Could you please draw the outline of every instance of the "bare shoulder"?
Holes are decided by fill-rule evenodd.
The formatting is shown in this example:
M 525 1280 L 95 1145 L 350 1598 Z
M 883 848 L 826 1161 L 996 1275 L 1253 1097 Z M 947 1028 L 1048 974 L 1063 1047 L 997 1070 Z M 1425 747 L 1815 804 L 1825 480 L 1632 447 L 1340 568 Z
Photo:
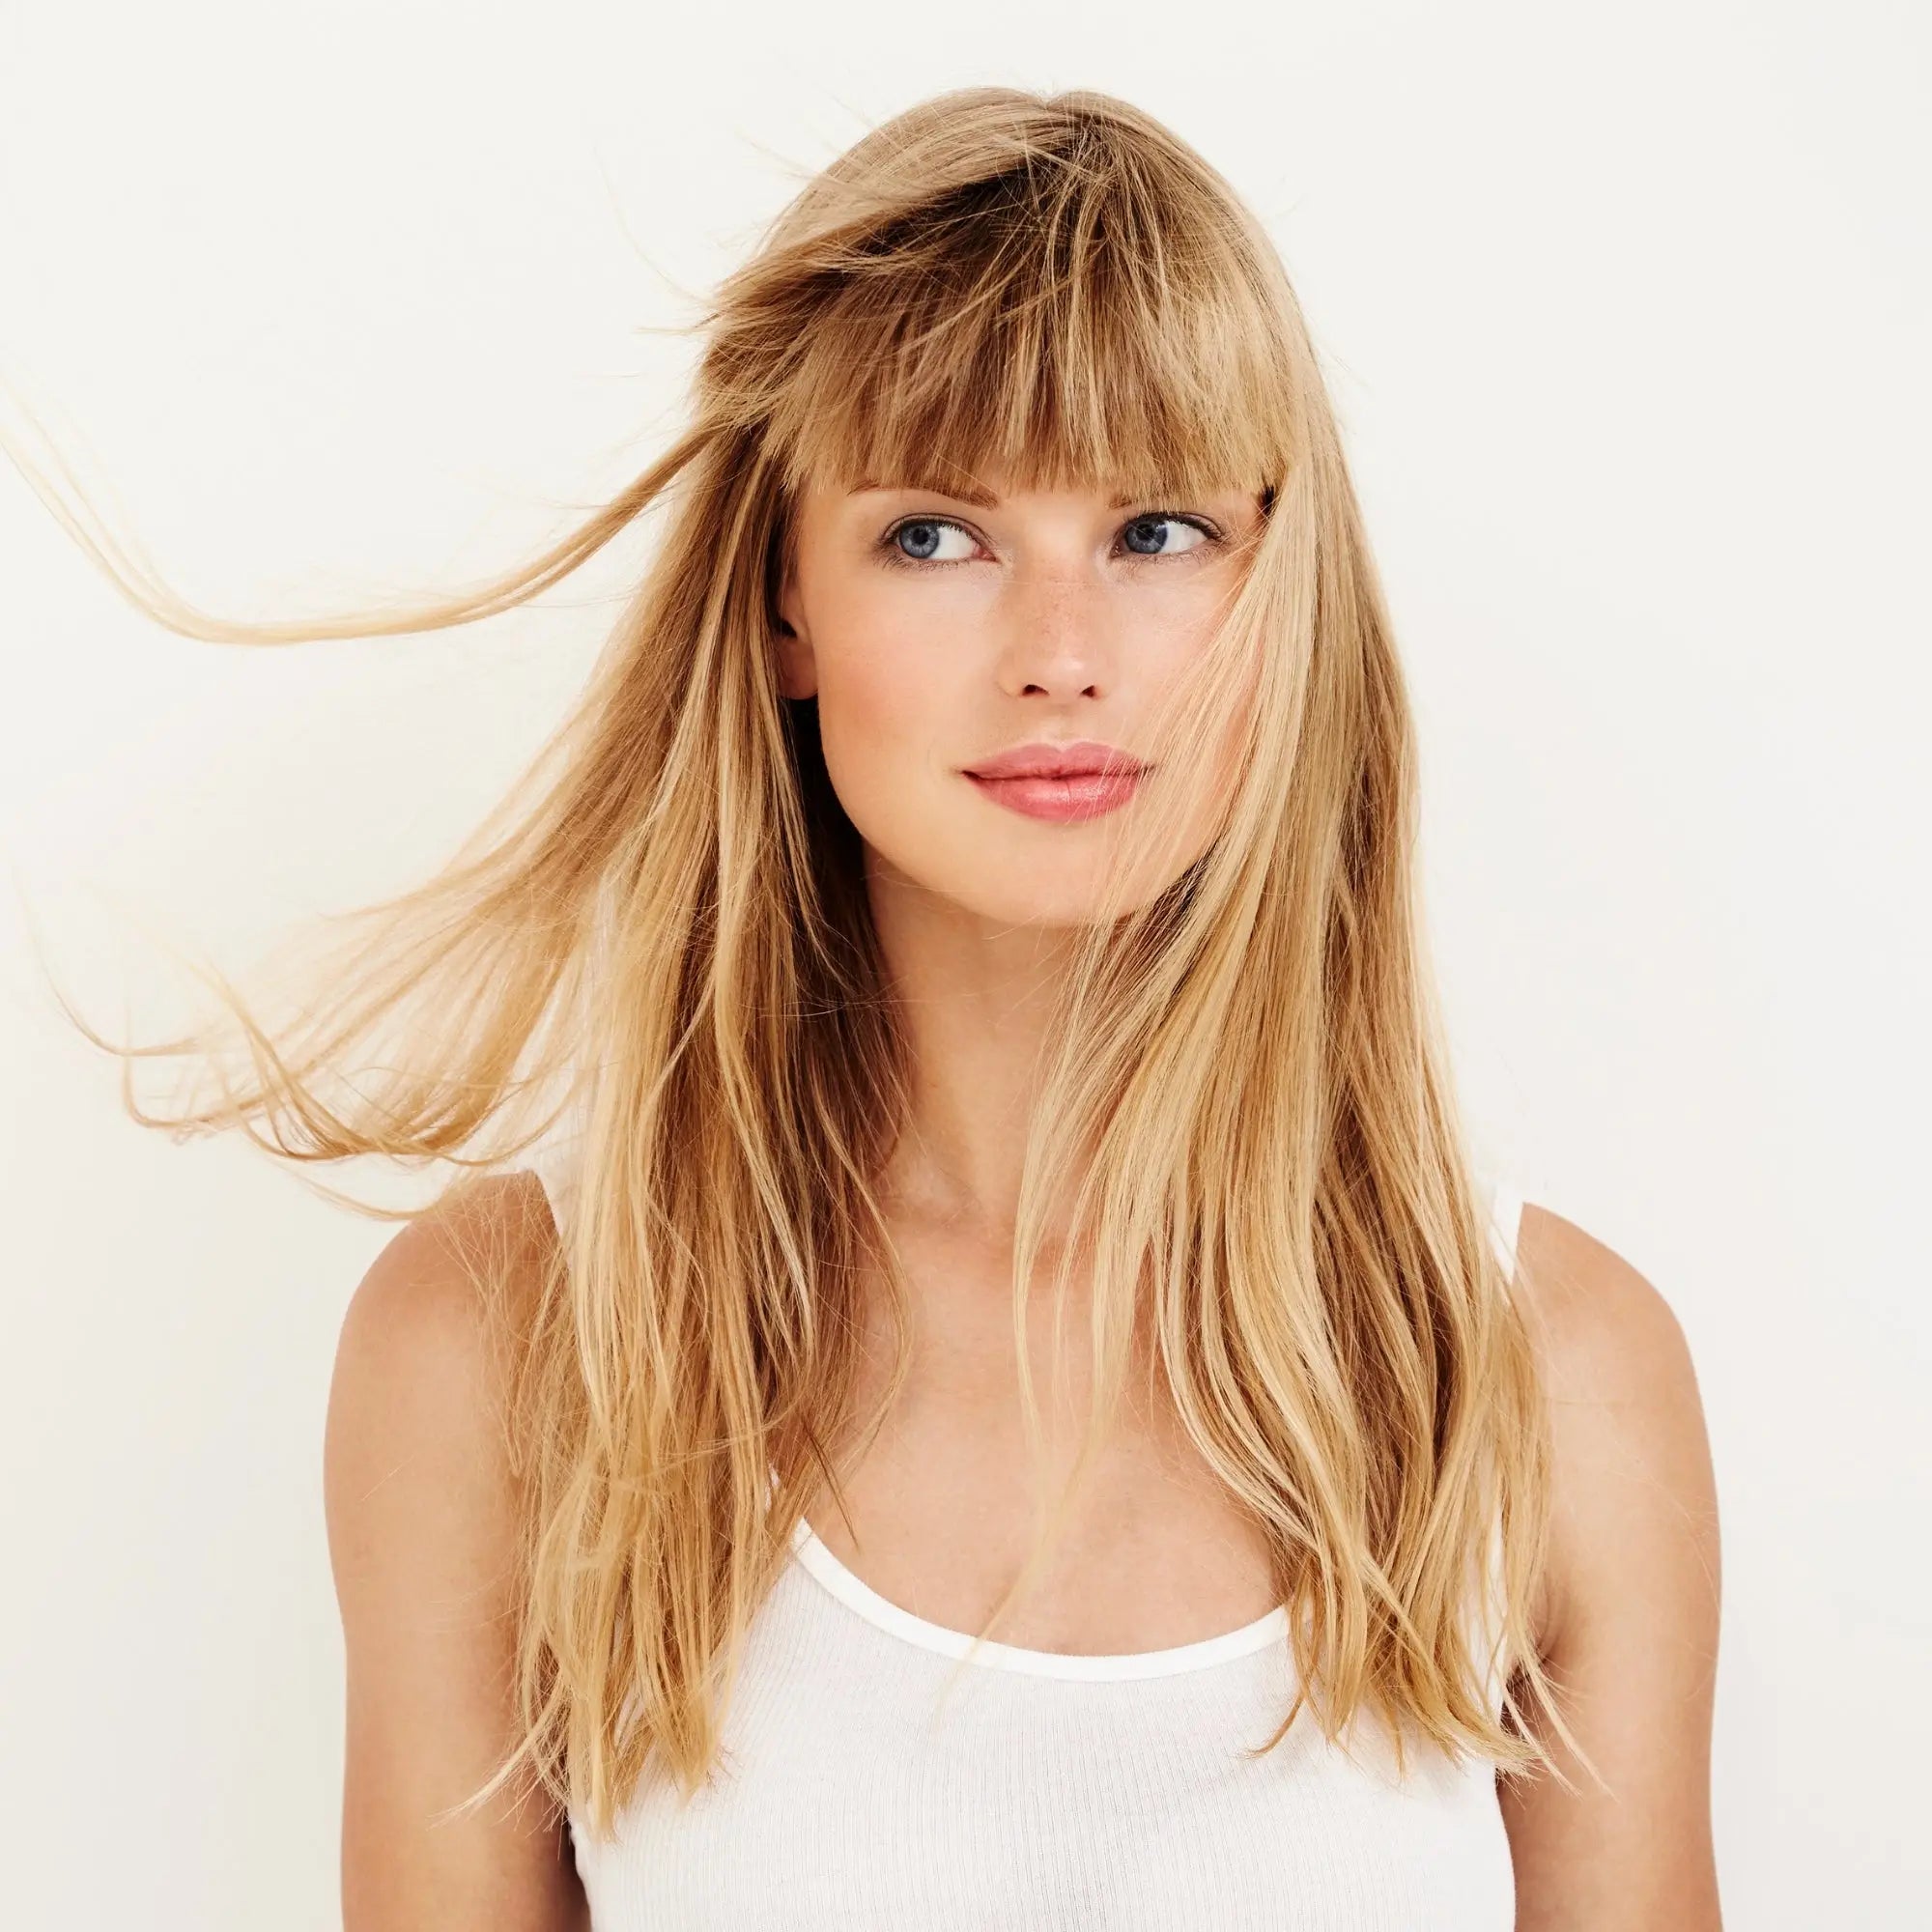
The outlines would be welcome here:
M 1524 1204 L 1519 1245 L 1518 1291 L 1541 1350 L 1553 1399 L 1568 1407 L 1582 1404 L 1604 1424 L 1618 1404 L 1638 1404 L 1660 1424 L 1682 1426 L 1701 1416 L 1701 1405 L 1688 1341 L 1679 1318 L 1664 1294 L 1622 1255 L 1567 1218 L 1535 1204 Z
M 411 1418 L 437 1431 L 487 1429 L 500 1367 L 498 1347 L 510 1333 L 491 1321 L 492 1310 L 480 1284 L 488 1272 L 506 1290 L 497 1312 L 526 1315 L 541 1276 L 541 1249 L 550 1228 L 536 1176 L 523 1171 L 474 1180 L 407 1224 L 381 1250 L 350 1298 L 338 1341 L 333 1396 L 363 1420 L 407 1427 Z M 329 1448 L 350 1446 L 332 1428 Z
M 1518 1289 L 1543 1367 L 1552 1435 L 1552 1512 L 1546 1615 L 1538 1648 L 1565 1698 L 1563 1714 L 1608 1791 L 1564 1752 L 1558 1758 L 1579 1786 L 1573 1796 L 1549 1779 L 1510 1788 L 1503 1802 L 1518 1873 L 1520 1932 L 1541 1927 L 1604 1928 L 1668 1923 L 1697 1932 L 1719 1925 L 1709 1815 L 1709 1766 L 1719 1610 L 1719 1554 L 1716 1485 L 1698 1379 L 1682 1322 L 1662 1293 L 1614 1249 L 1555 1212 L 1526 1204 L 1519 1242 Z
M 350 1298 L 340 1329 L 331 1383 L 324 1460 L 325 1494 L 338 1584 L 382 1551 L 397 1530 L 393 1512 L 432 1501 L 442 1520 L 461 1502 L 500 1510 L 508 1498 L 504 1395 L 505 1323 L 492 1318 L 532 1301 L 539 1274 L 530 1176 L 519 1174 L 473 1181 L 403 1227 L 379 1252 Z M 493 1269 L 505 1288 L 495 1302 L 481 1285 Z
M 331 1384 L 324 1458 L 325 1516 L 344 1635 L 348 1681 L 342 1861 L 343 1910 L 346 1932 L 438 1932 L 491 1920 L 545 1928 L 577 1925 L 582 1902 L 556 1820 L 506 1799 L 444 1819 L 488 1779 L 516 1736 L 511 1693 L 522 1507 L 505 1427 L 505 1340 L 539 1280 L 548 1222 L 535 1177 L 522 1172 L 471 1181 L 390 1238 L 354 1292 L 343 1321 Z M 482 1292 L 487 1273 L 511 1284 L 498 1300 Z
M 1674 1567 L 1694 1554 L 1715 1591 L 1717 1510 L 1712 1463 L 1697 1375 L 1683 1324 L 1665 1295 L 1627 1259 L 1573 1222 L 1546 1208 L 1525 1204 L 1519 1245 L 1518 1290 L 1540 1353 L 1555 1449 L 1550 1650 L 1561 1651 L 1565 1630 L 1592 1612 L 1591 1586 L 1641 1585 L 1629 1567 L 1647 1552 Z

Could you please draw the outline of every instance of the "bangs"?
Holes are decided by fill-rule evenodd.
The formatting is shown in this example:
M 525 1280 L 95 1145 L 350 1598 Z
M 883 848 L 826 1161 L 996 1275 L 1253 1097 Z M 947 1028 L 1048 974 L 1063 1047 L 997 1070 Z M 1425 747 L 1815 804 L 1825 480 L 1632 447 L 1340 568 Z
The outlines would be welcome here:
M 1049 157 L 967 185 L 860 236 L 825 278 L 792 353 L 768 423 L 779 467 L 794 493 L 814 480 L 848 489 L 868 481 L 933 489 L 997 475 L 1016 489 L 1112 484 L 1130 495 L 1275 485 L 1293 459 L 1293 387 L 1283 325 L 1245 236 L 1229 225 L 1226 210 L 1190 179 L 1150 184 L 1128 156 Z

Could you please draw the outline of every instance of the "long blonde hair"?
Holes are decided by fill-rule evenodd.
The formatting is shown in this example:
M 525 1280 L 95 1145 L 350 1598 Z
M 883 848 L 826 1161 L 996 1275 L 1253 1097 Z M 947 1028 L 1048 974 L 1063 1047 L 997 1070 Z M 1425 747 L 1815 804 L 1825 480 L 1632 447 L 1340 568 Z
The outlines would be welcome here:
M 1266 510 L 1211 650 L 1158 729 L 1162 746 L 1207 745 L 1239 684 L 1244 754 L 1211 845 L 1146 904 L 1113 889 L 1078 940 L 1037 1085 L 1013 1255 L 1015 1342 L 1039 1257 L 1090 1266 L 1094 1403 L 1074 1483 L 1114 1413 L 1139 1321 L 1189 1437 L 1272 1545 L 1298 1684 L 1268 1750 L 1308 1705 L 1332 1743 L 1363 1709 L 1512 1771 L 1552 1764 L 1541 1718 L 1576 1748 L 1533 1649 L 1528 1601 L 1547 1548 L 1548 1441 L 1532 1347 L 1496 1255 L 1454 1098 L 1415 907 L 1415 736 L 1382 596 L 1314 350 L 1277 254 L 1227 182 L 1157 121 L 1107 95 L 981 88 L 943 94 L 882 125 L 808 184 L 707 307 L 687 428 L 627 490 L 545 553 L 482 589 L 405 611 L 247 625 L 190 612 L 61 517 L 153 616 L 185 635 L 248 642 L 417 632 L 476 620 L 537 596 L 660 502 L 668 513 L 650 566 L 574 709 L 504 802 L 438 877 L 355 916 L 272 1025 L 220 981 L 220 1017 L 139 1054 L 188 1055 L 219 1090 L 144 1123 L 248 1134 L 301 1164 L 374 1154 L 473 1171 L 511 1163 L 568 1114 L 579 1125 L 576 1203 L 507 1341 L 515 1373 L 506 1425 L 525 1493 L 515 1747 L 471 1804 L 515 1776 L 605 1833 L 653 1765 L 692 1795 L 715 1762 L 745 1630 L 853 1418 L 861 1264 L 884 1267 L 906 1371 L 906 1292 L 875 1186 L 907 1117 L 908 1059 L 863 890 L 862 844 L 826 778 L 811 705 L 780 695 L 772 639 L 799 494 L 816 478 L 931 485 L 995 469 L 1021 485 L 1099 479 L 1148 493 L 1251 484 Z M 1070 1482 L 988 1626 L 1036 1575 L 1073 1490 Z M 477 1269 L 495 1318 L 509 1307 L 501 1254 Z M 1069 1189 L 1072 1236 L 1048 1237 L 1046 1204 Z M 1039 1411 L 1020 1346 L 1022 1411 L 1037 1454 Z

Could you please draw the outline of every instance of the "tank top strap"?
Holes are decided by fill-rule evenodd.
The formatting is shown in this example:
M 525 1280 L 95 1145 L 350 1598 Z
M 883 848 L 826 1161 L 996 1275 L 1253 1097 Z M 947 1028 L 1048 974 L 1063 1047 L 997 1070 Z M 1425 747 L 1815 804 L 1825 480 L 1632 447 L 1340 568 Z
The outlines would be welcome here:
M 524 1165 L 536 1175 L 542 1186 L 559 1236 L 567 1241 L 570 1218 L 576 1204 L 578 1181 L 577 1139 L 573 1136 L 549 1138 L 526 1150 L 523 1159 Z

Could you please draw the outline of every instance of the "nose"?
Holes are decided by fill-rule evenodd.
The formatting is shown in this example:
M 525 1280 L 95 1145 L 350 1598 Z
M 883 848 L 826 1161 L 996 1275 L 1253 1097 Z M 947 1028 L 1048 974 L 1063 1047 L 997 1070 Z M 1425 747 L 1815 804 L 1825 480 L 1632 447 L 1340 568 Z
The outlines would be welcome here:
M 1002 640 L 998 672 L 1003 688 L 1015 695 L 1036 689 L 1057 696 L 1105 690 L 1111 681 L 1113 641 L 1103 587 L 1089 575 L 1071 567 L 1016 572 L 1008 584 L 1001 614 Z

